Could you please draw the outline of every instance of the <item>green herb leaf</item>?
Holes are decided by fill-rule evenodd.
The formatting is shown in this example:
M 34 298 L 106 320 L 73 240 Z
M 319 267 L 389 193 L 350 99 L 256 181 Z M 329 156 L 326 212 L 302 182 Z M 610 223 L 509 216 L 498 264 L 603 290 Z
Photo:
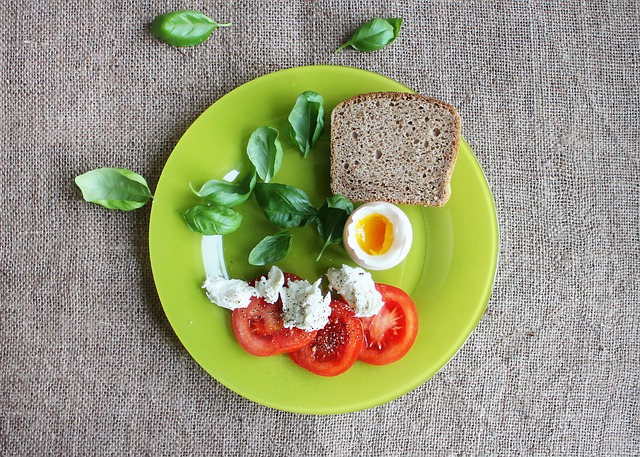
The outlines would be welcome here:
M 349 216 L 353 211 L 354 207 L 350 200 L 340 195 L 334 195 L 329 197 L 319 211 L 317 221 L 317 231 L 324 241 L 324 244 L 316 260 L 317 261 L 321 258 L 326 248 L 332 244 L 340 244 L 343 240 L 343 234 L 344 226 Z
M 117 168 L 99 168 L 75 177 L 75 182 L 81 190 L 85 200 L 108 208 L 129 211 L 143 206 L 153 197 L 144 177 L 129 170 Z
M 171 45 L 180 47 L 189 46 L 194 46 L 203 43 L 211 34 L 215 30 L 219 27 L 227 27 L 232 25 L 231 23 L 225 24 L 218 23 L 209 17 L 197 11 L 189 10 L 180 10 L 161 15 L 155 17 L 151 25 L 151 29 L 152 33 L 162 40 Z
M 233 183 L 221 180 L 211 180 L 207 182 L 197 192 L 192 186 L 192 191 L 198 196 L 204 199 L 212 205 L 219 206 L 233 207 L 244 203 L 250 196 L 256 184 L 256 171 L 253 169 L 237 182 Z
M 275 235 L 266 237 L 255 246 L 250 253 L 248 261 L 252 265 L 260 266 L 265 265 L 271 265 L 285 257 L 289 253 L 291 246 L 292 233 L 288 231 L 281 231 Z
M 255 130 L 250 137 L 247 147 L 247 155 L 255 167 L 259 177 L 265 182 L 269 182 L 273 178 L 280 168 L 284 151 L 278 138 L 279 134 L 275 128 L 267 126 L 262 126 Z
M 305 158 L 307 157 L 311 149 L 316 143 L 323 132 L 325 124 L 324 117 L 323 97 L 319 93 L 312 91 L 306 91 L 299 95 L 293 108 L 288 118 L 290 129 L 290 136 L 292 140 L 299 148 Z
M 292 186 L 276 183 L 257 183 L 254 194 L 258 204 L 262 209 L 267 219 L 272 223 L 282 228 L 302 227 L 308 224 L 316 218 L 317 212 L 311 204 L 307 195 L 301 190 Z
M 394 30 L 394 37 L 392 41 L 389 44 L 397 38 L 401 29 L 402 24 L 404 19 L 400 18 L 387 18 L 386 21 L 388 22 L 393 26 Z
M 242 221 L 242 215 L 235 210 L 222 206 L 197 205 L 183 214 L 188 227 L 193 231 L 205 235 L 225 235 L 236 231 L 239 227 Z
M 402 18 L 390 18 L 386 19 L 380 18 L 375 18 L 370 21 L 360 26 L 354 33 L 352 37 L 335 51 L 336 53 L 348 46 L 350 46 L 359 51 L 364 52 L 370 52 L 382 49 L 394 41 L 397 37 L 400 31 L 402 23 Z

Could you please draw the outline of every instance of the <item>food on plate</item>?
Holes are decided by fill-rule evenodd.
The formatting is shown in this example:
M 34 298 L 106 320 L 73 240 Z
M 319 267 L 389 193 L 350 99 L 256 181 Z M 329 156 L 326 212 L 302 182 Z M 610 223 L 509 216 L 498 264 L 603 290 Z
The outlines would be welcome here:
M 267 302 L 264 298 L 252 297 L 249 307 L 235 309 L 232 313 L 232 327 L 237 340 L 241 347 L 251 354 L 258 356 L 269 356 L 289 352 L 300 349 L 310 343 L 316 333 L 296 328 L 285 328 L 282 316 L 282 306 L 280 302 L 273 304 Z
M 309 331 L 319 330 L 325 327 L 329 319 L 331 296 L 329 293 L 323 296 L 320 287 L 321 278 L 312 284 L 305 280 L 288 281 L 287 286 L 282 289 L 280 293 L 280 297 L 282 302 L 284 326 L 288 328 L 294 327 Z
M 324 242 L 319 254 L 316 258 L 316 262 L 319 261 L 328 246 L 332 244 L 343 244 L 343 230 L 348 217 L 353 212 L 353 203 L 346 198 L 340 195 L 332 195 L 326 199 L 325 203 L 320 208 L 316 219 L 317 231 Z
M 450 182 L 457 156 L 461 132 L 461 119 L 455 109 L 447 103 L 418 94 L 387 92 L 378 92 L 359 95 L 339 103 L 331 113 L 331 189 L 334 194 L 340 194 L 355 202 L 384 201 L 399 204 L 413 204 L 427 206 L 443 206 L 452 194 Z
M 334 193 L 318 211 L 303 191 L 285 184 L 269 182 L 279 167 L 282 148 L 277 146 L 277 131 L 271 127 L 262 129 L 273 141 L 274 147 L 262 150 L 267 141 L 257 143 L 255 154 L 248 153 L 261 182 L 252 179 L 256 201 L 269 221 L 283 229 L 305 226 L 316 220 L 317 230 L 324 242 L 320 257 L 327 245 L 341 242 L 357 267 L 346 265 L 328 269 L 324 286 L 322 277 L 310 282 L 272 266 L 267 275 L 251 282 L 208 276 L 203 285 L 210 301 L 232 311 L 232 328 L 240 346 L 252 355 L 265 356 L 287 353 L 294 363 L 313 373 L 324 376 L 335 376 L 345 372 L 358 360 L 375 365 L 384 365 L 398 361 L 410 350 L 417 336 L 418 316 L 415 304 L 409 295 L 395 286 L 375 283 L 370 273 L 362 269 L 379 270 L 393 268 L 405 259 L 412 245 L 413 231 L 410 220 L 397 204 L 414 204 L 441 206 L 449 199 L 451 174 L 455 163 L 460 132 L 460 119 L 455 110 L 445 103 L 415 94 L 393 93 L 373 93 L 355 97 L 338 105 L 332 114 L 331 163 L 331 189 Z M 279 235 L 264 238 L 250 253 L 249 262 L 254 265 L 272 264 L 288 252 L 291 232 L 282 230 Z M 305 157 L 312 146 L 313 138 L 307 137 L 301 150 Z M 311 126 L 318 116 L 303 116 L 303 126 Z M 368 201 L 354 210 L 352 201 Z M 272 240 L 277 249 L 262 245 Z
M 258 296 L 263 297 L 269 303 L 274 303 L 279 299 L 281 291 L 285 282 L 285 275 L 278 267 L 272 266 L 266 277 L 263 276 L 255 281 L 255 288 Z
M 336 210 L 348 210 L 344 201 L 351 203 L 343 197 L 337 196 L 328 197 L 326 205 L 336 204 L 329 209 L 322 207 L 319 211 L 311 204 L 307 195 L 300 189 L 281 183 L 271 183 L 281 168 L 284 154 L 279 130 L 271 126 L 261 126 L 252 131 L 246 146 L 246 155 L 250 163 L 249 171 L 242 177 L 236 180 L 241 173 L 236 169 L 221 179 L 212 179 L 206 182 L 197 190 L 190 184 L 193 193 L 205 201 L 183 213 L 187 225 L 192 231 L 205 235 L 226 235 L 239 229 L 242 222 L 242 214 L 230 208 L 242 205 L 253 195 L 269 221 L 281 228 L 303 227 L 316 220 L 318 226 L 318 232 L 325 242 L 319 258 L 328 244 L 336 243 L 335 222 Z M 288 117 L 291 139 L 306 158 L 323 133 L 325 124 L 323 98 L 318 92 L 306 91 L 299 95 Z M 286 256 L 291 248 L 292 232 L 285 231 L 272 236 L 266 236 L 250 251 L 248 260 L 251 265 L 265 265 L 277 262 Z
M 326 276 L 329 282 L 329 288 L 333 290 L 352 307 L 355 313 L 356 317 L 367 317 L 375 315 L 383 306 L 382 296 L 376 288 L 370 273 L 366 272 L 361 268 L 354 268 L 347 265 L 342 265 L 341 269 L 331 268 L 327 271 Z
M 265 183 L 271 181 L 278 172 L 281 166 L 283 157 L 283 149 L 279 137 L 279 131 L 273 127 L 269 126 L 261 126 L 254 130 L 249 139 L 246 150 L 249 159 L 255 168 L 260 179 Z
M 238 279 L 230 279 L 214 276 L 207 276 L 202 286 L 209 300 L 221 307 L 233 310 L 240 308 L 246 308 L 251 304 L 253 296 L 264 300 L 269 303 L 274 304 L 278 299 L 286 278 L 283 272 L 278 268 L 273 266 L 266 277 L 262 277 L 251 283 Z
M 211 302 L 221 307 L 231 310 L 239 308 L 245 308 L 251 304 L 252 298 L 258 295 L 256 289 L 245 281 L 238 279 L 227 279 L 219 277 L 208 276 L 202 286 L 207 296 Z
M 413 238 L 413 231 L 410 221 L 404 212 L 395 205 L 384 202 L 374 202 L 365 204 L 357 208 L 349 217 L 344 227 L 343 241 L 345 249 L 353 261 L 365 268 L 372 270 L 382 270 L 392 268 L 404 260 L 409 252 Z
M 242 214 L 231 208 L 220 206 L 212 206 L 202 204 L 194 206 L 182 214 L 188 228 L 194 232 L 204 235 L 226 235 L 235 231 L 240 227 L 243 218 Z
M 394 362 L 402 358 L 412 346 L 416 338 L 418 329 L 418 313 L 414 302 L 407 293 L 396 287 L 384 284 L 376 284 L 376 288 L 381 294 L 384 305 L 375 316 L 361 318 L 365 337 L 365 345 L 359 356 L 360 360 L 370 364 L 383 365 Z
M 344 372 L 359 359 L 367 364 L 382 365 L 397 361 L 407 353 L 415 340 L 417 332 L 417 312 L 414 302 L 405 292 L 393 286 L 374 283 L 370 274 L 361 268 L 343 265 L 340 269 L 331 267 L 327 272 L 328 288 L 337 295 L 332 298 L 331 291 L 323 295 L 320 277 L 312 284 L 291 273 L 283 273 L 277 266 L 272 266 L 267 275 L 250 282 L 234 279 L 208 277 L 203 286 L 209 299 L 220 306 L 233 310 L 231 318 L 233 331 L 240 346 L 252 355 L 267 356 L 287 353 L 296 364 L 316 374 L 324 376 L 335 376 Z
M 258 356 L 268 356 L 285 353 L 297 350 L 309 344 L 315 337 L 315 331 L 307 331 L 302 329 L 285 327 L 283 319 L 282 303 L 279 298 L 272 304 L 263 297 L 252 296 L 249 305 L 243 308 L 236 308 L 232 313 L 232 327 L 237 340 L 241 347 L 251 354 Z M 286 280 L 301 280 L 297 276 L 285 273 Z
M 323 376 L 334 376 L 344 373 L 355 363 L 364 345 L 364 335 L 361 320 L 356 317 L 352 308 L 342 301 L 334 300 L 331 304 L 331 314 L 327 325 L 316 333 L 314 339 L 307 345 L 297 351 L 290 352 L 289 356 L 294 363 L 311 372 Z
M 279 261 L 287 255 L 291 248 L 292 232 L 287 230 L 282 230 L 274 235 L 265 236 L 250 252 L 248 258 L 248 262 L 253 265 L 265 265 Z
M 305 91 L 298 96 L 297 100 L 288 117 L 289 129 L 290 138 L 299 149 L 305 158 L 308 156 L 311 150 L 315 145 L 324 131 L 325 123 L 324 99 L 319 93 L 312 91 Z
M 190 187 L 193 193 L 204 200 L 210 205 L 215 206 L 222 206 L 230 208 L 240 205 L 249 199 L 255 187 L 257 180 L 257 173 L 254 167 L 243 176 L 240 177 L 240 172 L 236 170 L 236 173 L 227 174 L 223 180 L 213 179 L 206 182 L 197 191 L 190 182 Z

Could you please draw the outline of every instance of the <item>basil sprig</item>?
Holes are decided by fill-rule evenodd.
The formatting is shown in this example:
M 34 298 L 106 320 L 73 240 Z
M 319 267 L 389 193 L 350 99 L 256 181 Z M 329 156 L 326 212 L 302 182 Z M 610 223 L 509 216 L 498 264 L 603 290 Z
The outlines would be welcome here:
M 302 227 L 308 224 L 316 218 L 317 212 L 310 202 L 308 197 L 304 191 L 295 187 L 283 184 L 275 183 L 258 183 L 255 188 L 254 195 L 265 216 L 270 222 L 279 227 L 284 228 Z
M 319 93 L 312 91 L 305 91 L 299 95 L 293 108 L 288 118 L 288 122 L 290 127 L 290 136 L 292 140 L 298 147 L 306 159 L 311 149 L 316 143 L 323 132 L 325 124 L 324 115 L 324 99 Z
M 354 33 L 348 41 L 336 49 L 336 53 L 348 46 L 362 52 L 370 52 L 382 49 L 394 41 L 398 37 L 402 24 L 402 18 L 375 18 L 370 21 L 360 26 Z
M 171 45 L 180 47 L 193 46 L 203 43 L 218 27 L 228 27 L 232 25 L 231 23 L 223 24 L 218 23 L 209 17 L 198 11 L 190 10 L 180 10 L 161 15 L 155 17 L 151 25 L 151 29 L 152 33 L 162 40 Z
M 272 264 L 284 258 L 290 252 L 292 233 L 289 231 L 282 231 L 272 236 L 267 236 L 256 245 L 249 254 L 248 260 L 250 264 L 259 266 Z
M 193 207 L 183 214 L 188 227 L 193 231 L 205 235 L 225 235 L 236 231 L 239 227 L 242 221 L 242 215 L 233 209 L 222 206 L 212 206 L 201 204 Z
M 76 177 L 75 182 L 82 192 L 83 197 L 86 201 L 94 203 L 110 209 L 129 211 L 142 207 L 153 197 L 145 179 L 140 175 L 130 170 L 119 168 L 100 168 L 85 173 Z
M 343 234 L 344 226 L 349 216 L 353 211 L 354 207 L 352 202 L 344 196 L 338 195 L 334 195 L 329 197 L 320 209 L 318 213 L 317 222 L 317 231 L 324 241 L 323 246 L 315 261 L 319 261 L 327 247 L 332 244 L 340 244 L 343 240 Z
M 283 156 L 283 150 L 279 138 L 279 132 L 275 128 L 268 126 L 263 126 L 258 128 L 252 133 L 247 146 L 247 155 L 255 167 L 259 177 L 265 182 L 269 182 L 273 178 L 280 168 Z
M 202 198 L 212 205 L 231 207 L 237 206 L 245 202 L 250 196 L 256 184 L 256 171 L 253 169 L 236 183 L 232 183 L 221 180 L 212 180 L 208 181 L 197 191 L 192 187 L 194 194 Z

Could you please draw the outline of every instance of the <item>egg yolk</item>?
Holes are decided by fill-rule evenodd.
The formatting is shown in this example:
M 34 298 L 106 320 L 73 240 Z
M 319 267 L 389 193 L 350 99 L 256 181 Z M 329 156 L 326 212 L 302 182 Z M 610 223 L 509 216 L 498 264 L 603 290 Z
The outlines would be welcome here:
M 393 225 L 388 218 L 380 214 L 371 214 L 358 221 L 355 227 L 355 232 L 357 243 L 364 252 L 370 255 L 380 255 L 386 253 L 394 242 L 393 229 Z

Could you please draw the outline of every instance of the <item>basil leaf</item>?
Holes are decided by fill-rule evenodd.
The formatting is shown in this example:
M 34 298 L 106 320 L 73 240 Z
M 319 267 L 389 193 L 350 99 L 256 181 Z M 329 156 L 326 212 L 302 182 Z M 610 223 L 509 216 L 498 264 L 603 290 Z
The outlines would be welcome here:
M 401 29 L 402 24 L 404 19 L 400 18 L 387 18 L 386 21 L 390 23 L 393 27 L 394 31 L 394 37 L 392 41 L 389 44 L 397 38 Z
M 82 192 L 83 197 L 86 201 L 98 204 L 107 208 L 128 211 L 142 207 L 153 197 L 145 179 L 141 176 L 129 170 L 117 168 L 99 168 L 75 177 L 75 182 Z
M 255 130 L 250 137 L 247 147 L 247 155 L 255 167 L 259 177 L 265 182 L 269 182 L 273 178 L 280 168 L 283 155 L 283 150 L 280 141 L 278 140 L 279 134 L 275 128 L 267 126 L 262 126 Z
M 402 23 L 402 18 L 391 18 L 387 19 L 379 18 L 375 18 L 370 21 L 360 26 L 354 33 L 352 37 L 335 51 L 336 53 L 348 46 L 350 46 L 359 51 L 364 52 L 370 52 L 382 49 L 394 41 L 397 37 L 400 31 Z
M 318 213 L 317 224 L 317 231 L 324 241 L 324 244 L 316 260 L 317 261 L 321 258 L 326 248 L 331 244 L 338 244 L 342 242 L 344 226 L 349 216 L 353 211 L 354 207 L 350 200 L 340 195 L 334 195 L 329 197 L 320 209 Z
M 310 223 L 317 216 L 317 212 L 311 204 L 307 195 L 301 190 L 292 186 L 276 183 L 257 183 L 254 193 L 257 203 L 262 209 L 267 219 L 272 223 L 282 228 L 302 227 Z
M 250 253 L 248 261 L 252 265 L 260 266 L 265 265 L 270 265 L 284 258 L 290 252 L 292 233 L 288 231 L 281 231 L 275 235 L 266 237 L 255 246 Z
M 193 231 L 205 235 L 225 235 L 236 231 L 239 227 L 242 221 L 242 215 L 235 210 L 222 206 L 197 205 L 183 214 L 188 227 Z
M 197 191 L 191 187 L 194 194 L 204 199 L 212 205 L 219 206 L 233 207 L 244 203 L 250 196 L 256 184 L 256 172 L 254 168 L 248 173 L 238 183 L 232 183 L 221 180 L 211 180 L 207 182 Z
M 215 30 L 219 27 L 227 27 L 232 25 L 231 23 L 225 24 L 220 24 L 202 13 L 192 10 L 180 10 L 161 15 L 155 17 L 151 25 L 151 29 L 152 33 L 162 40 L 171 45 L 180 47 L 189 46 L 194 46 L 203 43 L 211 34 Z
M 290 136 L 292 140 L 299 148 L 305 158 L 307 157 L 311 149 L 316 143 L 323 132 L 325 124 L 324 117 L 323 97 L 319 93 L 312 91 L 306 91 L 299 95 L 293 108 L 288 118 L 290 129 Z

